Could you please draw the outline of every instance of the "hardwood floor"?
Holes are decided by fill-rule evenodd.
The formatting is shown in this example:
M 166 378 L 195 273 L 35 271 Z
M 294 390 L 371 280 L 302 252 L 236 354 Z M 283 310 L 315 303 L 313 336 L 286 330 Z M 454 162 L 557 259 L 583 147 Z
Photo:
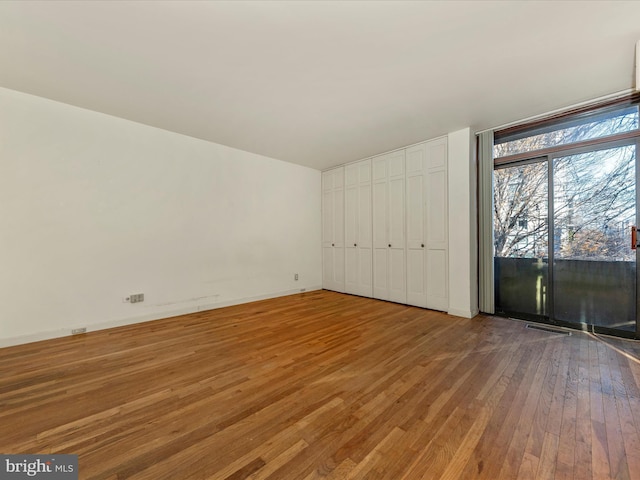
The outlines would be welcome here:
M 579 331 L 570 336 L 525 328 L 525 323 L 483 316 L 470 320 L 412 307 L 320 291 L 0 350 L 0 453 L 78 453 L 81 479 L 380 479 L 576 479 L 640 479 L 640 342 L 591 337 Z

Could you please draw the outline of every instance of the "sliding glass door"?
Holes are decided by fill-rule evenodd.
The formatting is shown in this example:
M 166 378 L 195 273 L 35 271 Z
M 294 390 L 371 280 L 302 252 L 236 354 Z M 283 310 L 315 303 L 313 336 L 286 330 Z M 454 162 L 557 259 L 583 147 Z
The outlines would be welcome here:
M 637 198 L 636 186 L 637 140 L 631 139 L 581 148 L 500 165 L 494 170 L 494 259 L 496 312 L 515 317 L 576 326 L 637 334 L 637 286 L 636 251 L 632 241 L 632 230 L 636 224 Z
M 530 319 L 543 319 L 548 317 L 549 308 L 548 295 L 548 249 L 549 245 L 548 196 L 548 161 L 543 158 L 530 160 L 499 168 L 494 171 L 494 249 L 495 301 L 497 311 Z
M 636 223 L 636 143 L 566 155 L 553 158 L 553 269 L 552 273 L 553 295 L 553 319 L 563 322 L 592 325 L 636 332 L 636 251 L 631 243 L 631 232 Z

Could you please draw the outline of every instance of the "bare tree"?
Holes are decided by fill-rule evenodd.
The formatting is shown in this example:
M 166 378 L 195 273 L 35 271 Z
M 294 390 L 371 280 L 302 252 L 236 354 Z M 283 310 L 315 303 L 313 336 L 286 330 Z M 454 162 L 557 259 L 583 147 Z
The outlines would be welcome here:
M 635 222 L 635 146 L 628 146 L 605 150 L 597 150 L 555 159 L 553 167 L 554 181 L 554 242 L 556 256 L 586 259 L 632 259 L 628 243 L 630 225 Z M 494 237 L 495 257 L 544 257 L 548 255 L 548 167 L 545 161 L 500 168 L 494 171 Z M 495 146 L 495 156 L 502 156 L 604 136 L 638 127 L 637 109 L 611 116 L 501 144 Z
M 545 163 L 537 163 L 500 169 L 494 172 L 494 237 L 495 255 L 501 257 L 542 257 L 547 255 L 548 232 L 547 209 L 547 167 Z
M 566 257 L 586 259 L 605 259 L 630 260 L 632 255 L 628 240 L 631 225 L 635 223 L 635 147 L 629 146 L 599 151 L 557 159 L 554 165 L 555 194 L 554 198 L 556 253 L 559 257 Z

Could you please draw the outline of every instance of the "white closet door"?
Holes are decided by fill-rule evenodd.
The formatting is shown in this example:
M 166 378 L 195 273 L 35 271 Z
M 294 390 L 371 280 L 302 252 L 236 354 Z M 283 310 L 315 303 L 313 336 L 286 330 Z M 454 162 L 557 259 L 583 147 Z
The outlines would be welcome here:
M 406 150 L 406 185 L 407 251 L 407 304 L 422 307 L 427 307 L 427 267 L 425 241 L 426 217 L 426 181 L 427 177 L 426 158 L 426 144 L 420 144 Z
M 334 210 L 333 181 L 333 172 L 329 171 L 322 174 L 322 241 L 323 263 L 323 288 L 330 289 L 334 289 L 333 281 L 334 275 L 333 242 L 334 234 L 334 227 L 333 214 Z
M 344 230 L 344 166 L 322 173 L 322 185 L 323 195 L 322 199 L 323 233 L 323 288 L 344 292 L 345 283 Z
M 357 164 L 359 172 L 358 201 L 358 238 L 357 242 L 359 295 L 370 297 L 373 295 L 372 287 L 373 283 L 372 270 L 373 255 L 372 250 L 372 196 L 371 173 L 371 160 L 365 160 Z
M 447 138 L 441 138 L 401 150 L 324 172 L 322 178 L 323 287 L 328 289 L 446 311 L 448 307 L 448 297 Z
M 387 228 L 388 192 L 387 160 L 385 156 L 381 156 L 372 159 L 372 216 L 373 271 L 373 297 L 384 300 L 389 300 L 388 273 L 388 263 L 387 259 L 388 253 Z
M 447 185 L 447 138 L 441 138 L 426 143 L 427 167 L 427 224 L 426 228 L 427 262 L 427 308 L 446 311 L 449 307 L 448 276 L 448 203 L 447 198 L 448 194 Z
M 345 167 L 345 252 L 346 260 L 345 265 L 346 269 L 345 274 L 346 279 L 345 288 L 346 293 L 372 297 L 372 257 L 371 238 L 372 234 L 371 203 L 371 160 L 366 160 Z
M 359 257 L 357 247 L 358 238 L 359 208 L 358 200 L 359 174 L 357 165 L 352 164 L 345 167 L 345 292 L 352 294 L 359 294 Z
M 339 186 L 334 189 L 334 279 L 335 289 L 340 292 L 344 292 L 345 278 L 345 263 L 344 240 L 344 187 L 343 183 L 344 179 L 344 170 L 342 167 L 337 175 Z
M 406 303 L 406 249 L 405 226 L 405 150 L 389 154 L 388 162 L 388 228 L 389 254 L 388 258 L 389 272 L 389 300 L 400 303 Z
M 405 159 L 403 150 L 381 156 L 373 159 L 373 241 L 374 255 L 373 272 L 374 276 L 373 297 L 406 304 L 406 271 L 405 208 Z

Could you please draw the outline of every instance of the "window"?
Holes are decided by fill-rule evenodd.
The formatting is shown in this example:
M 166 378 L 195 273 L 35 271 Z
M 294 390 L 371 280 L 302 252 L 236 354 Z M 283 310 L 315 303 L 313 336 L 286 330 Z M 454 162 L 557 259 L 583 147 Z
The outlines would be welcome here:
M 496 134 L 496 139 L 494 147 L 494 158 L 498 159 L 527 152 L 534 152 L 564 145 L 580 143 L 589 140 L 602 139 L 619 134 L 636 131 L 640 128 L 640 118 L 638 104 L 629 106 L 608 107 L 597 111 L 551 122 L 542 126 L 530 128 L 522 131 L 508 132 L 501 134 Z

